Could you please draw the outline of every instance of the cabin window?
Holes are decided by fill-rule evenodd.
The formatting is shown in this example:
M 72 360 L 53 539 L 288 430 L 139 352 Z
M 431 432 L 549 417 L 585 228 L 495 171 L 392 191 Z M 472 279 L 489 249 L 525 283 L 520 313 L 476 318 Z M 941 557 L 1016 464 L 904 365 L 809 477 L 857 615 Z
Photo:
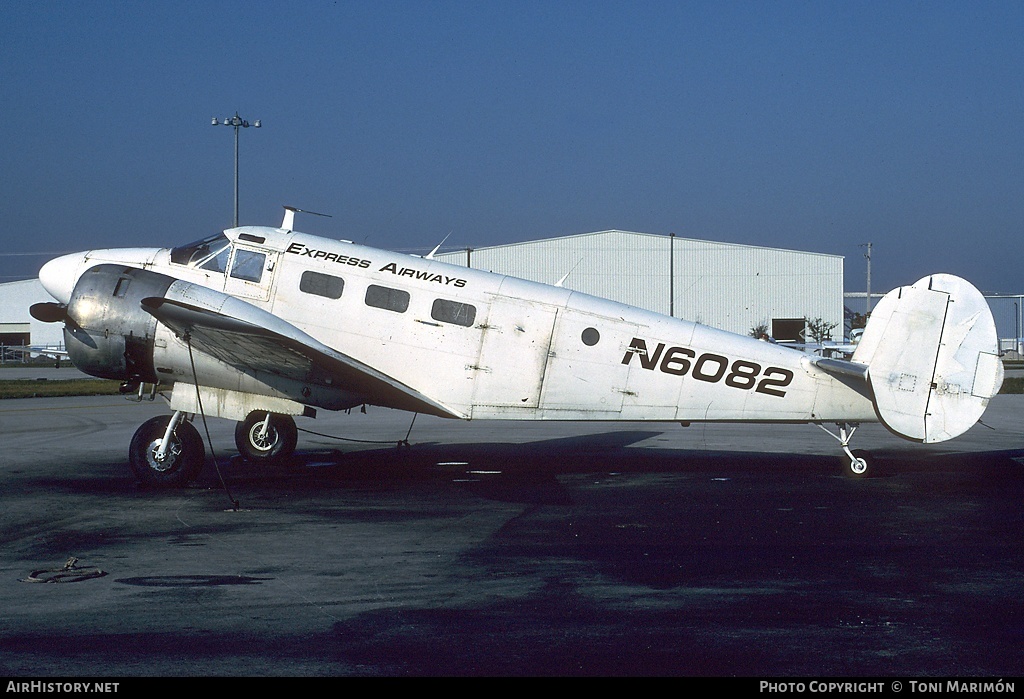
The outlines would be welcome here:
M 306 271 L 301 275 L 299 289 L 303 292 L 333 299 L 337 299 L 341 297 L 344 289 L 344 280 L 338 277 L 311 271 Z
M 266 258 L 266 254 L 244 249 L 236 249 L 234 260 L 230 274 L 231 277 L 253 282 L 259 282 L 261 278 Z
M 410 294 L 405 291 L 377 285 L 370 285 L 367 289 L 365 297 L 365 301 L 366 305 L 391 311 L 400 313 L 404 313 L 408 309 L 410 300 Z
M 472 326 L 475 320 L 476 310 L 474 306 L 454 301 L 442 299 L 436 299 L 433 303 L 431 311 L 431 317 L 435 320 L 442 322 L 454 324 L 466 327 Z

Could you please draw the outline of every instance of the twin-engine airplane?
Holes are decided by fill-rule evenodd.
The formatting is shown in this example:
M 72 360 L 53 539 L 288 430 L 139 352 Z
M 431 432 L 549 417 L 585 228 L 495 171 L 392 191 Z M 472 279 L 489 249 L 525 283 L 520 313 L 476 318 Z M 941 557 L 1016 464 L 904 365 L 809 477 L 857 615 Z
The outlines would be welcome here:
M 63 323 L 67 352 L 77 368 L 93 376 L 124 380 L 123 390 L 168 394 L 172 415 L 152 418 L 136 431 L 129 450 L 130 465 L 141 483 L 158 486 L 181 486 L 195 479 L 205 460 L 203 443 L 191 420 L 198 413 L 239 421 L 235 433 L 238 451 L 250 461 L 283 459 L 294 451 L 298 433 L 292 416 L 315 416 L 316 408 L 339 410 L 370 404 L 459 419 L 739 422 L 833 424 L 851 475 L 867 475 L 869 456 L 848 446 L 858 424 L 877 421 L 904 439 L 931 444 L 956 437 L 976 423 L 1001 385 L 1003 373 L 993 319 L 984 298 L 970 283 L 950 275 L 934 275 L 888 293 L 877 305 L 851 360 L 830 359 L 549 285 L 311 235 L 292 230 L 295 210 L 287 209 L 282 227 L 238 227 L 178 248 L 101 249 L 59 257 L 45 264 L 38 277 L 57 303 L 35 304 L 30 313 L 39 320 Z

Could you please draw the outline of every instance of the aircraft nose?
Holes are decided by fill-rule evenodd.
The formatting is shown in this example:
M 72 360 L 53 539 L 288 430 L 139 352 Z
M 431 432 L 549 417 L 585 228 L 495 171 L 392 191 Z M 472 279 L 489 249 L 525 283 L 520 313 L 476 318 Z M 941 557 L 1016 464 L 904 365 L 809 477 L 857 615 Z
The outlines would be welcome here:
M 39 273 L 39 278 L 42 285 L 51 296 L 61 303 L 68 304 L 79 275 L 79 270 L 84 260 L 84 253 L 75 253 L 56 258 L 45 263 Z

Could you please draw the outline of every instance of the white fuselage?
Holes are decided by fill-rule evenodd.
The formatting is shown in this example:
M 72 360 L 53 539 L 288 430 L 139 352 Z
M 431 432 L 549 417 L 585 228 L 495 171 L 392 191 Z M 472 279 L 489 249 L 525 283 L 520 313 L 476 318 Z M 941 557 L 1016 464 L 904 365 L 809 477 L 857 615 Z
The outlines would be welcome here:
M 110 260 L 142 267 L 235 296 L 277 316 L 330 347 L 372 367 L 448 407 L 461 417 L 478 419 L 649 420 L 682 421 L 863 422 L 877 419 L 866 390 L 820 370 L 800 351 L 631 307 L 563 288 L 281 229 L 249 227 L 226 231 L 233 242 L 232 263 L 246 251 L 266 255 L 258 281 L 171 262 L 169 249 L 97 250 L 81 256 L 76 273 Z

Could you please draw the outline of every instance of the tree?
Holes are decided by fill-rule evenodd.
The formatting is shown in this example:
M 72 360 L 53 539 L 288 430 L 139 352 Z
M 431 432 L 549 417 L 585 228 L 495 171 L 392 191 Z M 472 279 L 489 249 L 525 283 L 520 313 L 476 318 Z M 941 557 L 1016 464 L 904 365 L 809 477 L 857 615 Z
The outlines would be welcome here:
M 812 319 L 806 319 L 806 333 L 809 340 L 816 343 L 820 343 L 832 339 L 832 332 L 838 325 L 838 323 L 830 323 L 819 317 Z
M 763 336 L 769 336 L 769 329 L 767 321 L 763 321 L 760 323 L 752 327 L 749 332 L 749 336 L 759 339 Z

